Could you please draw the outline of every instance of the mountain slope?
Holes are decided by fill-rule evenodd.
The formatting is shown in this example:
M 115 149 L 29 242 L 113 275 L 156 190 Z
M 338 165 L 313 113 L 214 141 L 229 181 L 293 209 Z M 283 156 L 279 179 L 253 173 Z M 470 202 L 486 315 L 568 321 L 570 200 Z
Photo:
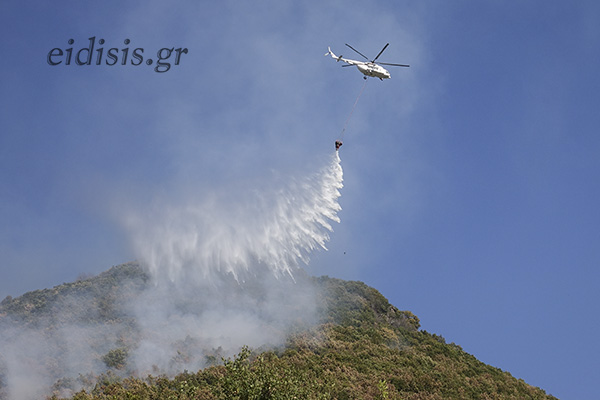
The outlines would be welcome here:
M 131 367 L 130 354 L 139 344 L 140 330 L 134 317 L 119 306 L 138 296 L 150 286 L 148 276 L 137 263 L 128 263 L 111 269 L 95 277 L 29 293 L 15 299 L 7 298 L 0 305 L 0 328 L 3 334 L 16 326 L 49 332 L 85 324 L 94 328 L 113 327 L 114 332 L 107 335 L 85 338 L 86 346 L 93 348 L 86 365 L 102 365 L 105 372 L 100 374 L 86 374 L 88 370 L 81 369 L 79 374 L 60 380 L 46 394 L 80 399 L 133 398 L 147 399 L 277 399 L 296 398 L 319 399 L 431 399 L 454 398 L 511 399 L 553 399 L 543 391 L 513 377 L 508 373 L 482 363 L 455 344 L 447 344 L 442 337 L 420 330 L 419 319 L 408 311 L 401 311 L 392 305 L 376 290 L 360 282 L 352 282 L 326 277 L 315 278 L 300 274 L 296 278 L 298 285 L 310 285 L 316 300 L 317 319 L 308 323 L 301 318 L 286 330 L 286 341 L 273 347 L 243 348 L 232 358 L 218 347 L 202 351 L 206 367 L 195 372 L 184 372 L 169 378 L 158 372 L 146 378 L 133 377 L 140 374 Z M 174 362 L 191 357 L 192 350 L 199 345 L 191 338 L 187 338 L 179 345 Z M 11 377 L 5 365 L 6 347 L 0 347 L 1 384 L 7 385 Z M 258 299 L 261 295 L 261 286 L 248 284 L 238 290 L 246 290 Z M 37 360 L 52 365 L 52 353 Z M 59 369 L 52 376 L 54 381 L 68 373 Z M 6 389 L 2 397 L 9 399 Z

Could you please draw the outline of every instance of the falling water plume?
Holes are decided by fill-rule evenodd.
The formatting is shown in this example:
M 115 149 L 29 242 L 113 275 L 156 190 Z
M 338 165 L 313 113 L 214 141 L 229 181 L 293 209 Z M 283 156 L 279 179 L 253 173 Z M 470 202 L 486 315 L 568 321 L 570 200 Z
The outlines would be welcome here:
M 129 219 L 129 226 L 134 232 L 134 244 L 139 256 L 157 281 L 182 282 L 190 279 L 211 280 L 217 275 L 231 275 L 238 281 L 253 273 L 253 268 L 261 266 L 271 271 L 275 276 L 292 275 L 293 269 L 301 263 L 308 263 L 310 253 L 319 248 L 325 249 L 332 227 L 331 223 L 340 221 L 337 214 L 341 209 L 338 200 L 343 183 L 343 172 L 337 151 L 327 165 L 312 175 L 302 178 L 287 178 L 278 188 L 256 189 L 248 190 L 244 193 L 213 193 L 184 207 L 168 207 L 152 213 L 152 220 L 143 220 L 138 217 Z

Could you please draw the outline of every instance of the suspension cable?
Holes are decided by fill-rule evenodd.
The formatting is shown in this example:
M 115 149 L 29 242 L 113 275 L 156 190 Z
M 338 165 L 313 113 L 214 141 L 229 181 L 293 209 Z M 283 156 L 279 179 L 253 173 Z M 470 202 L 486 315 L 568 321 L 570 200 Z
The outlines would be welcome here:
M 344 125 L 339 137 L 340 142 L 342 141 L 349 121 L 364 90 L 366 86 L 368 79 L 365 79 L 362 87 L 355 101 L 350 113 L 347 118 Z

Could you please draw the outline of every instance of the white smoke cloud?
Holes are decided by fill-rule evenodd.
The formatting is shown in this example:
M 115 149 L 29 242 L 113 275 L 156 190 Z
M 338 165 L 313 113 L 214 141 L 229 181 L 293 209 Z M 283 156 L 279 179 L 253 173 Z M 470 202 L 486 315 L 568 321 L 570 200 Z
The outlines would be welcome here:
M 115 347 L 121 337 L 131 332 L 126 324 L 101 324 L 96 318 L 98 309 L 92 294 L 82 294 L 71 290 L 52 304 L 48 304 L 49 312 L 37 310 L 37 316 L 28 321 L 4 315 L 0 319 L 0 373 L 3 379 L 4 393 L 0 389 L 0 399 L 40 399 L 50 395 L 53 384 L 60 378 L 76 378 L 81 374 L 99 374 L 106 371 L 106 366 L 102 361 L 102 356 Z M 38 293 L 38 300 L 44 298 L 48 301 L 51 297 Z
M 294 279 L 294 275 L 301 263 L 308 263 L 312 251 L 325 248 L 334 222 L 339 222 L 338 212 L 341 208 L 338 202 L 344 177 L 337 151 L 324 167 L 309 176 L 301 178 L 294 177 L 252 185 L 237 185 L 237 191 L 214 191 L 181 207 L 173 206 L 155 209 L 144 214 L 137 213 L 127 218 L 127 227 L 140 260 L 148 269 L 153 280 L 152 288 L 146 291 L 132 308 L 141 333 L 141 340 L 131 357 L 131 363 L 138 372 L 174 373 L 183 369 L 194 370 L 206 365 L 205 354 L 217 351 L 222 355 L 233 355 L 242 345 L 274 347 L 283 344 L 286 336 L 293 327 L 315 322 L 314 290 L 307 281 Z

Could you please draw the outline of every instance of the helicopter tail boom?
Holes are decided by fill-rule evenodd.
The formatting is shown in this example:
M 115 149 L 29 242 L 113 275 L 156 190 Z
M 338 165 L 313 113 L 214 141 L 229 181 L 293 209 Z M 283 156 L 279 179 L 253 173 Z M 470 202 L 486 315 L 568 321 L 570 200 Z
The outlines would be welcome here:
M 343 56 L 337 56 L 331 51 L 330 47 L 328 47 L 328 51 L 329 52 L 325 53 L 325 56 L 331 55 L 332 58 L 339 62 L 341 60 Z

